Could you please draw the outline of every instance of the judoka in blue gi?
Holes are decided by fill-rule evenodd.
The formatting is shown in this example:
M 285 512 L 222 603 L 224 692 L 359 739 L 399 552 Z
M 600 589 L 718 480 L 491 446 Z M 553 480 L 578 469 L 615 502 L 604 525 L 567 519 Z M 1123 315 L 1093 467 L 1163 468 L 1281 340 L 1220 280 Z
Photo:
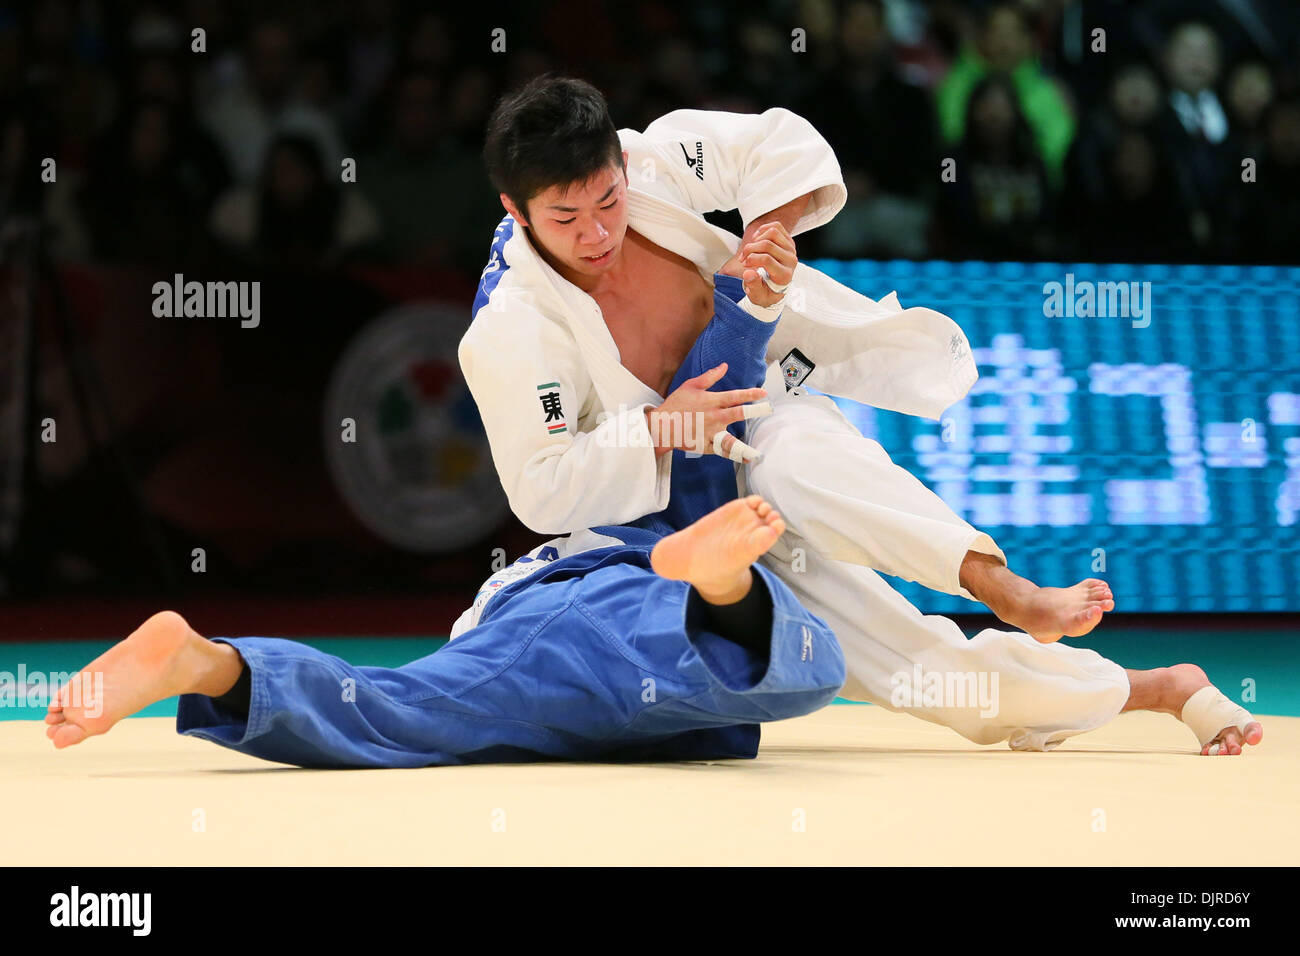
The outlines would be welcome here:
M 268 637 L 202 638 L 176 612 L 162 611 L 80 673 L 97 675 L 94 684 L 74 678 L 47 713 L 47 734 L 60 749 L 109 730 L 117 721 L 158 700 L 181 694 L 176 729 L 256 757 L 308 767 L 399 767 L 556 759 L 639 760 L 747 758 L 756 755 L 760 722 L 807 714 L 831 701 L 844 679 L 843 657 L 827 625 L 801 607 L 783 583 L 755 561 L 785 529 L 779 515 L 757 495 L 730 502 L 679 532 L 665 535 L 666 526 L 600 528 L 580 536 L 590 548 L 519 563 L 514 576 L 478 607 L 477 623 L 445 648 L 398 668 L 358 666 L 298 642 Z M 89 700 L 71 692 L 84 686 L 102 686 L 102 700 Z

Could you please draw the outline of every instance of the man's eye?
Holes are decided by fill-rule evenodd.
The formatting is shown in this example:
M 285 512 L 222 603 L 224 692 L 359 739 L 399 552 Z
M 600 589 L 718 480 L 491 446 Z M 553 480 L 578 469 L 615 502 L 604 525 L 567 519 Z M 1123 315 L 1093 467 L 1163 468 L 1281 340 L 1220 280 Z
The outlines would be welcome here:
M 615 200 L 607 205 L 599 208 L 606 210 L 614 208 L 617 204 L 619 200 Z M 553 220 L 558 224 L 563 225 L 571 223 L 576 220 L 573 218 L 565 220 Z

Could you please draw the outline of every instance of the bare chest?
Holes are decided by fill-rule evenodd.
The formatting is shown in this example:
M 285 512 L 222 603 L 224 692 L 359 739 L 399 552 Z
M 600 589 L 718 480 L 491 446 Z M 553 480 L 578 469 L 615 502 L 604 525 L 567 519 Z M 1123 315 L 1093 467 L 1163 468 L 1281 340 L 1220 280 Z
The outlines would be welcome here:
M 621 364 L 660 395 L 665 395 L 674 376 L 696 340 L 713 315 L 713 288 L 689 260 L 657 248 L 654 254 L 637 256 L 632 280 L 616 295 L 597 296 L 597 301 L 620 354 Z

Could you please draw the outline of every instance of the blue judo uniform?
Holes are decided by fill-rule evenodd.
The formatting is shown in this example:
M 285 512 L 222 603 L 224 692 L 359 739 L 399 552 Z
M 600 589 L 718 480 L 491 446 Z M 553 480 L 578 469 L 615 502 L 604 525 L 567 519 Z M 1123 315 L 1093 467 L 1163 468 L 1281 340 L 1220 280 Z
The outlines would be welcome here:
M 178 709 L 177 730 L 264 759 L 310 767 L 400 767 L 551 759 L 652 760 L 750 758 L 757 752 L 760 722 L 803 715 L 830 703 L 846 677 L 843 655 L 828 625 L 802 607 L 785 585 L 762 565 L 753 566 L 771 597 L 774 614 L 766 654 L 748 650 L 709 629 L 702 601 L 685 582 L 662 579 L 650 567 L 650 550 L 659 539 L 736 497 L 734 464 L 716 456 L 690 457 L 675 451 L 669 508 L 630 525 L 592 529 L 622 543 L 548 560 L 531 557 L 531 568 L 486 596 L 475 626 L 439 651 L 398 668 L 357 666 L 297 642 L 272 638 L 217 638 L 237 648 L 252 680 L 247 717 L 204 695 L 183 695 Z M 774 323 L 761 323 L 738 306 L 740 280 L 717 276 L 714 314 L 671 386 L 727 360 L 730 367 L 718 390 L 757 386 L 764 378 L 763 354 Z

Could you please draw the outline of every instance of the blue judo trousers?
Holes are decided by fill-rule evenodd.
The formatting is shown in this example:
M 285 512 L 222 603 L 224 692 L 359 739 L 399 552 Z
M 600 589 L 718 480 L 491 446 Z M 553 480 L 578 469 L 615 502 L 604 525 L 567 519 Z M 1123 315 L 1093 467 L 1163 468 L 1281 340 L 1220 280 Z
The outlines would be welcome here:
M 398 668 L 357 666 L 298 642 L 262 637 L 216 638 L 237 648 L 251 677 L 250 707 L 246 718 L 203 694 L 181 696 L 176 729 L 260 758 L 308 767 L 406 767 L 554 759 L 645 760 L 752 758 L 758 750 L 759 723 L 807 714 L 830 702 L 846 678 L 843 655 L 828 625 L 802 607 L 786 586 L 762 565 L 753 566 L 773 601 L 772 629 L 765 653 L 754 653 L 710 630 L 702 601 L 685 582 L 662 579 L 650 567 L 650 552 L 657 540 L 736 497 L 734 465 L 715 456 L 691 457 L 675 451 L 670 508 L 629 525 L 594 529 L 623 543 L 554 560 L 492 595 L 475 627 L 437 652 Z M 737 305 L 740 280 L 717 276 L 714 313 L 671 387 L 725 360 L 731 366 L 717 390 L 759 386 L 766 371 L 763 356 L 773 325 L 756 320 Z

